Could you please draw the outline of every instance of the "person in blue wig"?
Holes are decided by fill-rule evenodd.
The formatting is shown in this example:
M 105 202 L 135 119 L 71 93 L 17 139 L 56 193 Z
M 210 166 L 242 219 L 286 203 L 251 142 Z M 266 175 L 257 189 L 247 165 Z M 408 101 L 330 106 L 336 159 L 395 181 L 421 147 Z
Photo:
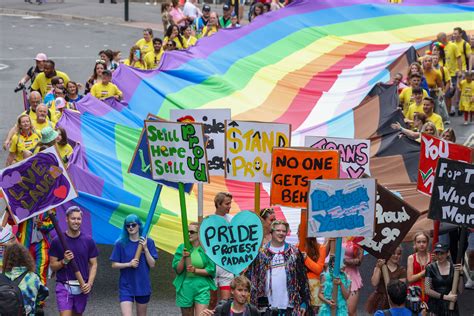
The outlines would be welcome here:
M 151 284 L 149 275 L 150 269 L 155 266 L 155 260 L 159 257 L 153 239 L 142 237 L 143 228 L 143 224 L 139 217 L 134 214 L 130 214 L 125 219 L 120 237 L 115 243 L 110 259 L 112 262 L 112 268 L 120 269 L 119 290 L 119 295 L 121 310 L 123 316 L 133 316 L 133 303 L 136 302 L 136 312 L 137 316 L 144 316 L 147 312 L 147 305 L 150 299 L 151 293 Z M 143 250 L 138 260 L 134 258 L 137 249 L 139 245 L 143 245 Z

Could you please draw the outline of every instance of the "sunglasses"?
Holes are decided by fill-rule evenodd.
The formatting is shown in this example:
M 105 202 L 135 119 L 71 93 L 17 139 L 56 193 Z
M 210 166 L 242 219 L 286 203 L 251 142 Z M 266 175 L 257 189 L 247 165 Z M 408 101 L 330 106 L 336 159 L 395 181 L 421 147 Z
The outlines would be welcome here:
M 189 230 L 188 233 L 191 234 L 195 234 L 199 232 L 193 230 Z
M 128 228 L 135 228 L 137 225 L 137 223 L 129 223 L 131 224 L 126 224 L 125 227 Z
M 269 213 L 273 213 L 274 212 L 273 208 L 266 208 L 260 211 L 260 217 L 265 217 L 265 215 Z

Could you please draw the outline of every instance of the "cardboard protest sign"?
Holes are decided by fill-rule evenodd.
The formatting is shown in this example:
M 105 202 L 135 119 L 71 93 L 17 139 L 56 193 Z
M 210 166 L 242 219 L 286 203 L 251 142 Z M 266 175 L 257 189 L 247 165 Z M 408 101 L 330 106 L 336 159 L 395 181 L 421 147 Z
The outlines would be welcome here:
M 438 166 L 434 182 L 434 187 L 431 198 L 428 217 L 432 219 L 467 227 L 474 228 L 474 165 L 442 158 L 438 159 Z
M 340 166 L 341 164 L 340 178 L 360 178 L 364 173 L 370 175 L 370 140 L 328 137 L 316 136 L 305 136 L 305 146 L 308 147 L 332 150 L 338 150 L 340 154 Z
M 308 206 L 308 237 L 320 237 L 373 236 L 376 179 L 346 179 L 344 180 L 312 180 L 310 184 Z
M 72 183 L 61 159 L 54 145 L 22 161 L 12 165 L 0 171 L 0 187 L 9 206 L 11 214 L 15 222 L 19 223 L 49 210 L 77 197 L 77 193 Z
M 365 237 L 357 243 L 368 252 L 378 259 L 383 259 L 388 260 L 393 254 L 398 246 L 403 240 L 420 215 L 419 212 L 389 190 L 378 184 L 377 187 L 377 195 L 375 209 L 375 220 L 374 233 L 373 237 Z
M 199 233 L 201 244 L 207 255 L 215 264 L 232 273 L 238 275 L 253 262 L 256 257 L 263 238 L 263 226 L 260 217 L 253 212 L 249 211 L 242 211 L 235 215 L 230 223 L 223 217 L 218 215 L 212 215 L 205 218 L 200 226 Z
M 474 152 L 471 148 L 452 143 L 446 141 L 427 134 L 422 134 L 421 139 L 420 155 L 417 185 L 417 190 L 424 194 L 431 195 L 436 172 L 437 162 L 439 158 L 446 158 L 471 163 L 473 158 Z
M 270 203 L 284 206 L 306 208 L 307 206 L 308 188 L 310 180 L 319 179 L 334 179 L 338 178 L 339 168 L 339 152 L 336 150 L 319 150 L 307 148 L 274 148 L 272 154 L 272 177 L 270 199 Z
M 170 181 L 187 183 L 208 182 L 209 178 L 208 171 L 203 129 L 203 125 L 196 123 L 183 123 L 161 122 L 147 120 L 145 124 L 149 156 L 150 156 L 152 178 L 156 180 L 164 179 Z
M 129 173 L 134 174 L 147 179 L 153 180 L 151 173 L 150 157 L 148 153 L 148 147 L 145 133 L 145 129 L 143 129 L 140 135 L 139 140 L 135 149 L 128 171 Z M 174 182 L 163 180 L 155 180 L 156 182 L 178 189 L 178 184 Z M 155 120 L 163 122 L 167 121 L 163 119 L 151 114 L 147 114 L 147 120 Z M 189 193 L 192 189 L 192 185 L 192 183 L 185 184 L 185 192 Z
M 269 123 L 246 121 L 226 121 L 226 178 L 247 182 L 271 182 L 271 155 L 273 147 L 290 147 L 291 126 L 289 124 Z
M 225 161 L 224 159 L 225 155 L 225 121 L 231 119 L 231 109 L 207 109 L 179 110 L 175 109 L 170 111 L 170 121 L 176 121 L 181 118 L 186 117 L 195 122 L 203 124 L 204 129 L 204 133 L 207 137 L 206 147 L 207 151 L 208 165 L 210 175 L 225 175 Z

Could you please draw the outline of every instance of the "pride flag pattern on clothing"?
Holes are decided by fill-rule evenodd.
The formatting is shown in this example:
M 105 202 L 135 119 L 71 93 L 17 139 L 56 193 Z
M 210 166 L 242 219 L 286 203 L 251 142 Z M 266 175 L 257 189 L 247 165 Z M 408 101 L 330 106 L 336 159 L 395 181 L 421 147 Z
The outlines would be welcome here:
M 373 1 L 369 4 L 355 0 L 297 0 L 286 8 L 260 16 L 253 23 L 239 29 L 223 29 L 209 38 L 202 39 L 190 50 L 166 52 L 158 69 L 151 71 L 136 70 L 122 65 L 114 72 L 113 81 L 123 91 L 126 104 L 108 100 L 104 103 L 88 95 L 77 104 L 81 115 L 67 110 L 58 124 L 67 128 L 70 140 L 77 143 L 69 171 L 79 193 L 76 203 L 88 210 L 85 221 L 95 240 L 100 243 L 112 243 L 118 238 L 125 215 L 135 213 L 145 220 L 157 183 L 126 173 L 145 118 L 148 112 L 168 119 L 170 109 L 194 109 L 231 108 L 233 120 L 257 120 L 292 124 L 292 146 L 303 145 L 306 134 L 372 139 L 371 173 L 383 183 L 396 189 L 408 200 L 419 201 L 413 185 L 419 147 L 415 142 L 399 139 L 389 124 L 399 118 L 394 90 L 376 83 L 388 81 L 391 74 L 406 68 L 410 62 L 416 60 L 415 50 L 424 48 L 439 32 L 449 32 L 457 25 L 469 31 L 473 28 L 474 2 L 460 4 L 425 0 L 405 1 L 401 4 L 391 4 L 384 0 Z M 161 249 L 173 253 L 182 238 L 180 223 L 178 190 L 163 186 L 150 234 Z M 213 198 L 218 191 L 229 191 L 235 196 L 231 213 L 253 208 L 254 185 L 211 176 L 211 183 L 204 186 L 204 214 L 210 214 L 214 211 Z M 299 218 L 299 210 L 277 208 L 277 217 L 286 217 L 295 233 Z M 188 217 L 197 219 L 197 195 L 194 191 L 187 195 Z M 269 205 L 269 184 L 263 183 L 261 198 L 262 208 Z M 425 200 L 418 203 L 421 208 Z

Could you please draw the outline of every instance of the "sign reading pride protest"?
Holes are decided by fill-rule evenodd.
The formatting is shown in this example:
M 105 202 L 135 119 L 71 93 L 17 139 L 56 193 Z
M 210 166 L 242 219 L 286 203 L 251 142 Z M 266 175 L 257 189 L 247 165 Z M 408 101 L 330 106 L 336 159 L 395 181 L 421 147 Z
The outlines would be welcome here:
M 420 155 L 417 185 L 417 190 L 428 195 L 431 195 L 435 178 L 437 162 L 439 158 L 446 158 L 471 163 L 474 152 L 471 148 L 445 141 L 427 134 L 422 134 L 421 139 Z
M 10 166 L 0 171 L 0 187 L 7 202 L 14 219 L 17 224 L 49 210 L 77 197 L 77 193 L 69 177 L 61 159 L 54 145 L 28 158 Z
M 371 237 L 373 235 L 375 200 L 375 193 L 376 183 L 375 179 L 362 179 L 352 180 L 347 179 L 345 180 L 312 180 L 310 184 L 308 206 L 308 237 L 335 237 L 356 236 Z
M 255 122 L 249 121 L 226 121 L 226 178 L 248 182 L 271 182 L 271 156 L 273 147 L 289 147 L 290 143 L 291 125 L 287 124 Z
M 231 119 L 231 109 L 211 109 L 175 110 L 170 110 L 170 120 L 175 121 L 182 118 L 187 118 L 191 121 L 203 124 L 206 137 L 206 144 L 208 163 L 209 175 L 225 175 L 225 164 L 224 160 L 225 154 L 225 121 Z
M 205 218 L 200 227 L 200 240 L 203 248 L 208 256 L 215 264 L 232 273 L 238 275 L 253 262 L 256 257 L 263 238 L 263 227 L 260 217 L 253 212 L 249 211 L 242 211 L 235 215 L 230 223 L 223 216 L 213 215 Z
M 438 166 L 434 182 L 434 187 L 431 198 L 428 218 L 450 223 L 460 226 L 465 226 L 470 228 L 474 228 L 474 165 L 442 158 L 438 159 Z
M 370 160 L 370 140 L 360 139 L 339 138 L 316 136 L 305 136 L 305 146 L 314 148 L 338 150 L 340 154 L 341 164 L 340 178 L 360 178 L 364 173 L 370 175 L 370 168 L 369 164 Z
M 379 259 L 383 259 L 388 260 L 393 254 L 398 246 L 403 240 L 420 215 L 418 211 L 405 202 L 399 197 L 384 187 L 378 184 L 377 187 L 377 199 L 375 207 L 375 224 L 373 237 L 364 237 L 358 244 L 375 257 Z
M 308 188 L 310 180 L 319 179 L 334 179 L 338 178 L 339 170 L 339 152 L 336 150 L 320 150 L 308 148 L 274 148 L 272 154 L 272 177 L 270 199 L 270 203 L 284 206 L 306 208 L 307 206 Z
M 151 165 L 151 173 L 154 180 L 163 179 L 176 182 L 192 183 L 201 182 L 208 182 L 209 177 L 208 172 L 204 137 L 202 124 L 196 123 L 183 123 L 161 122 L 148 120 L 144 122 L 147 135 L 147 142 Z

